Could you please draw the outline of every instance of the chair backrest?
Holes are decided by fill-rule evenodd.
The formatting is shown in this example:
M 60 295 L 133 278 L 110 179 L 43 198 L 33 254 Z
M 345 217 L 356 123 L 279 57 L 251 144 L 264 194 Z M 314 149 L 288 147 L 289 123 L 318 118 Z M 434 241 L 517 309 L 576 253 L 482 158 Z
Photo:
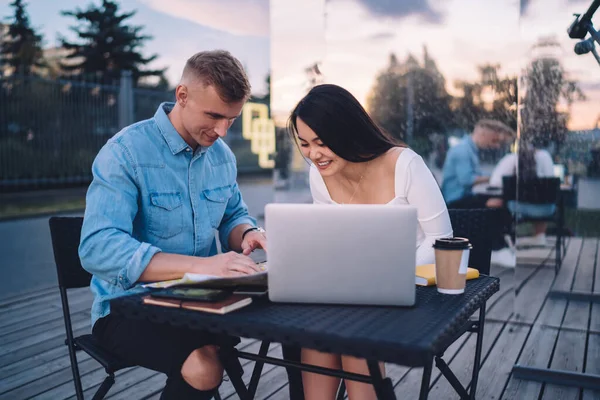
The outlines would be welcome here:
M 51 217 L 49 221 L 53 249 L 58 278 L 60 288 L 68 289 L 89 286 L 92 275 L 84 269 L 81 265 L 78 253 L 81 231 L 83 221 L 83 217 Z
M 536 204 L 556 204 L 559 198 L 560 186 L 560 178 L 554 177 L 536 178 L 525 180 L 520 180 L 515 176 L 505 176 L 503 179 L 503 197 L 505 201 L 518 200 L 518 201 Z
M 500 211 L 493 209 L 449 209 L 450 217 L 453 229 L 454 236 L 468 238 L 473 246 L 470 255 L 469 262 L 469 266 L 477 269 L 480 273 L 488 275 L 490 272 L 490 266 L 492 246 L 492 238 L 496 235 L 501 234 L 502 228 Z

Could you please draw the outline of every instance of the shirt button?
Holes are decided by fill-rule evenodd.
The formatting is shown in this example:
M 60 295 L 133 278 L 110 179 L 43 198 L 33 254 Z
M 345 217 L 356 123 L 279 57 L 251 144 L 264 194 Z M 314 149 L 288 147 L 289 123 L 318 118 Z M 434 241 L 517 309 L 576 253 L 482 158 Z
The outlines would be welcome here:
M 190 152 L 192 150 L 189 148 L 190 147 L 186 148 L 186 152 Z

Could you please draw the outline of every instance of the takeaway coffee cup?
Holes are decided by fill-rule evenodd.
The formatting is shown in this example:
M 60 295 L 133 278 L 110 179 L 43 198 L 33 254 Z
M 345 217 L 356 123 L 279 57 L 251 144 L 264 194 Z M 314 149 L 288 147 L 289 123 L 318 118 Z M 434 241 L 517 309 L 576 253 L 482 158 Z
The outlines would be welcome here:
M 433 245 L 435 252 L 435 265 L 436 283 L 438 292 L 446 294 L 460 294 L 464 292 L 469 256 L 472 246 L 467 238 L 453 237 L 455 238 L 445 238 L 437 239 Z

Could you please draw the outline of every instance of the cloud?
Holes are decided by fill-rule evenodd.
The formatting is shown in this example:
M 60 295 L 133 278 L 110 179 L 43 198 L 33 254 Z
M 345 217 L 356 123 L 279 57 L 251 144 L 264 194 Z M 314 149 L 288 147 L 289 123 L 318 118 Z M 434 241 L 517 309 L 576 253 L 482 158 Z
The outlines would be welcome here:
M 394 32 L 378 32 L 380 33 L 376 33 L 368 37 L 368 40 L 374 40 L 374 41 L 391 39 L 395 37 L 396 36 Z
M 429 4 L 429 0 L 359 0 L 372 14 L 379 16 L 401 18 L 413 15 L 418 15 L 428 22 L 438 24 L 442 23 L 444 18 L 443 14 L 439 11 L 435 9 Z
M 176 17 L 188 20 L 204 26 L 238 35 L 269 37 L 269 0 L 149 0 L 138 0 L 143 4 L 157 11 Z
M 537 0 L 520 0 L 520 15 L 522 16 L 526 14 L 531 4 L 532 3 Z M 589 3 L 590 0 L 563 0 L 567 3 L 577 4 L 578 3 Z M 585 12 L 586 9 L 581 11 L 581 13 Z

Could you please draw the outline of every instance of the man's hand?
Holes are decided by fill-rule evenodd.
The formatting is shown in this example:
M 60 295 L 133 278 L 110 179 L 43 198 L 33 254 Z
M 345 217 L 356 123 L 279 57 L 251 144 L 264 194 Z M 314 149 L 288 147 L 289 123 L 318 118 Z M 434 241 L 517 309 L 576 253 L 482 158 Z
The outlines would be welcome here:
M 242 251 L 244 255 L 249 255 L 253 251 L 258 248 L 263 248 L 266 252 L 267 248 L 267 243 L 266 236 L 262 233 L 258 231 L 254 230 L 249 232 L 245 235 L 244 239 L 241 245 Z
M 215 255 L 204 260 L 209 263 L 207 267 L 203 267 L 200 273 L 205 274 L 210 274 L 218 276 L 228 277 L 244 275 L 248 275 L 260 272 L 260 268 L 256 264 L 250 257 L 232 251 L 226 253 Z

